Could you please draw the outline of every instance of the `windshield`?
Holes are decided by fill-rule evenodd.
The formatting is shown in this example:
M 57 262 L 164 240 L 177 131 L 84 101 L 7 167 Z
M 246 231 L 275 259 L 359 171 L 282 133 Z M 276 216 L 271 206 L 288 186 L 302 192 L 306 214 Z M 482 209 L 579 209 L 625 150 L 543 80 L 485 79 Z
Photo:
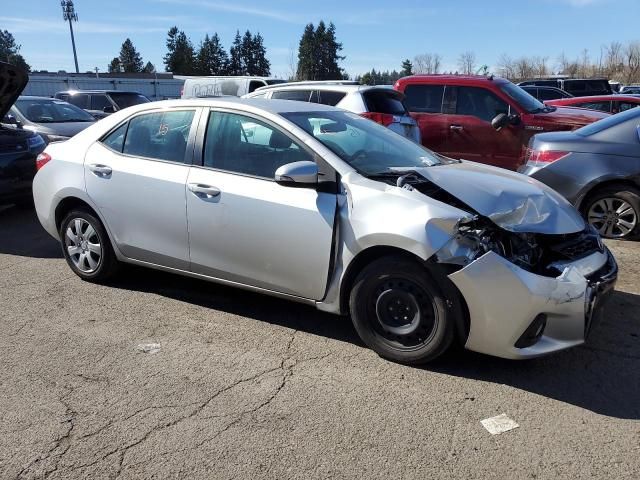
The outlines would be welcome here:
M 508 82 L 500 86 L 501 90 L 516 102 L 529 113 L 537 113 L 547 111 L 548 107 L 520 87 L 512 83 Z
M 151 101 L 143 95 L 136 93 L 109 93 L 109 95 L 112 99 L 118 106 L 119 109 L 123 109 L 132 106 L 144 103 L 148 103 Z
M 359 172 L 367 176 L 390 173 L 395 169 L 405 170 L 442 164 L 443 162 L 435 153 L 415 143 L 372 121 L 348 112 L 336 111 L 321 111 L 317 112 L 300 112 L 282 113 L 281 115 L 312 135 L 324 145 Z
M 583 136 L 588 136 L 596 134 L 609 128 L 613 127 L 629 120 L 638 119 L 640 118 L 640 108 L 633 108 L 617 114 L 609 116 L 603 119 L 585 126 L 574 131 L 574 133 Z
M 21 114 L 30 121 L 36 123 L 52 123 L 75 122 L 94 122 L 95 118 L 83 110 L 67 102 L 55 99 L 18 99 L 15 105 Z

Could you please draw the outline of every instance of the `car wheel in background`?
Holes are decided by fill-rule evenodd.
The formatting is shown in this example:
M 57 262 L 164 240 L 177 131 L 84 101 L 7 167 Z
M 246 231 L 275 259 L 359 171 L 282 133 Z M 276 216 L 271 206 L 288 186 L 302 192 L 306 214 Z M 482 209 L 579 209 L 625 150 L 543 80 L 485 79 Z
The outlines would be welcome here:
M 376 260 L 362 270 L 356 279 L 350 294 L 350 312 L 354 326 L 364 343 L 384 358 L 407 364 L 420 364 L 428 362 L 443 353 L 452 343 L 454 336 L 453 320 L 449 318 L 446 299 L 426 270 L 416 262 L 400 256 L 389 256 Z
M 629 239 L 638 237 L 640 230 L 640 191 L 632 187 L 624 185 L 612 185 L 598 190 L 588 198 L 584 205 L 583 212 L 587 221 L 599 231 L 600 235 L 606 238 Z
M 61 223 L 59 233 L 63 249 L 64 257 L 71 268 L 78 276 L 84 280 L 95 282 L 103 282 L 115 274 L 118 268 L 118 262 L 112 248 L 107 234 L 100 220 L 89 209 L 74 209 L 67 214 Z

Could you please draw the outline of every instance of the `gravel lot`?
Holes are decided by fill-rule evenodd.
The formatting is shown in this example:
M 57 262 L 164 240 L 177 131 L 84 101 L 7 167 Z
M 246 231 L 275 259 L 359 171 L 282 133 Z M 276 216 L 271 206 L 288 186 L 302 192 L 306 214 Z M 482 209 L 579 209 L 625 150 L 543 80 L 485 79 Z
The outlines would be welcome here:
M 611 242 L 621 269 L 618 291 L 587 345 L 552 357 L 524 362 L 512 362 L 457 350 L 423 369 L 404 367 L 381 359 L 361 344 L 347 319 L 323 314 L 304 306 L 168 274 L 132 268 L 110 286 L 96 286 L 77 279 L 62 259 L 58 244 L 42 230 L 32 211 L 9 209 L 0 212 L 0 478 L 451 478 L 640 478 L 640 243 Z M 520 428 L 492 437 L 479 421 L 503 413 L 518 422 Z M 158 342 L 162 348 L 156 353 L 142 353 L 137 345 Z

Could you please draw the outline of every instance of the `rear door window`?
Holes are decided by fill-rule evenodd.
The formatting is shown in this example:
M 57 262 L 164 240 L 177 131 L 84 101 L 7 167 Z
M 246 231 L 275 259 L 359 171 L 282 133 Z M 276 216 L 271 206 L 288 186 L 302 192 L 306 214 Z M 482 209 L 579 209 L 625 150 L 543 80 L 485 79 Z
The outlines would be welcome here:
M 537 98 L 542 101 L 547 100 L 552 100 L 556 99 L 563 98 L 563 97 L 562 93 L 556 90 L 546 89 L 539 89 L 539 92 Z
M 363 95 L 367 109 L 370 112 L 398 115 L 407 115 L 408 113 L 407 109 L 398 94 L 391 90 L 388 91 L 373 90 L 369 91 L 365 91 Z
M 283 90 L 279 91 L 273 92 L 271 98 L 274 99 L 279 99 L 299 101 L 309 102 L 312 92 L 311 90 Z
M 110 107 L 112 106 L 108 99 L 107 99 L 106 95 L 96 94 L 91 94 L 91 110 L 96 110 L 103 111 L 105 107 Z
M 102 140 L 102 143 L 112 149 L 122 154 L 126 132 L 127 132 L 128 122 L 125 123 L 113 131 Z
M 73 95 L 70 95 L 66 101 L 80 108 L 85 109 L 89 109 L 90 107 L 89 99 L 89 95 L 85 94 L 77 94 Z
M 508 104 L 486 89 L 477 87 L 458 87 L 456 107 L 456 114 L 463 115 L 473 116 L 483 120 L 489 122 L 500 113 L 508 114 L 509 110 Z
M 318 103 L 331 106 L 335 106 L 345 97 L 346 93 L 342 92 L 334 91 L 328 91 L 320 90 L 318 93 Z
M 639 105 L 638 103 L 624 102 L 619 102 L 619 111 L 622 112 L 628 110 L 632 108 L 638 107 Z
M 256 89 L 267 85 L 266 83 L 260 80 L 252 80 L 249 84 L 248 94 L 249 93 L 250 93 L 256 90 Z
M 408 85 L 405 90 L 405 102 L 409 110 L 413 112 L 437 113 L 441 113 L 443 98 L 445 87 L 442 85 Z
M 134 156 L 184 163 L 188 137 L 194 116 L 195 110 L 170 110 L 172 111 L 155 112 L 139 115 L 130 120 L 124 144 L 123 153 Z

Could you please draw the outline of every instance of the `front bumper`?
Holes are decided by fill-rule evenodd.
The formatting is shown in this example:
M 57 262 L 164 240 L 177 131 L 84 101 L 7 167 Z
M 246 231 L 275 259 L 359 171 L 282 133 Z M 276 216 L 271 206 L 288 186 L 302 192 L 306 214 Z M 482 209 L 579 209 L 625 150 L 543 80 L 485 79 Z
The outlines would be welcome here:
M 607 248 L 602 252 L 596 252 L 581 260 L 567 264 L 562 274 L 555 278 L 538 275 L 522 269 L 493 252 L 487 253 L 449 277 L 458 288 L 467 302 L 470 319 L 470 329 L 465 347 L 470 350 L 510 359 L 534 358 L 582 344 L 593 327 L 607 299 L 613 291 L 617 277 L 617 263 Z M 519 348 L 514 346 L 540 314 L 546 316 L 546 323 L 541 336 L 530 346 Z

